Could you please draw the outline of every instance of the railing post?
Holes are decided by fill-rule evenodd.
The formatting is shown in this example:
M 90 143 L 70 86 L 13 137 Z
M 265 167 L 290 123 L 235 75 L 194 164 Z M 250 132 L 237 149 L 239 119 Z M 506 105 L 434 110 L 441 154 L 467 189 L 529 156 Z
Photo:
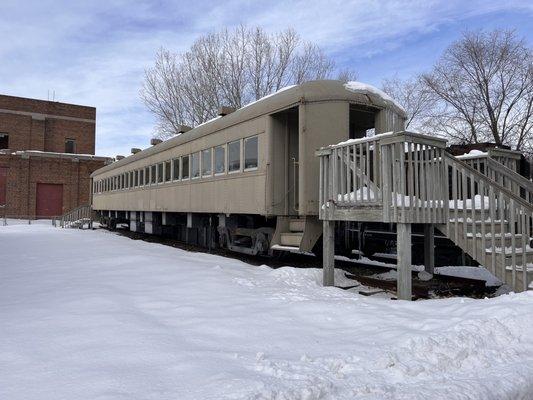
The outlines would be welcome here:
M 424 261 L 425 271 L 431 274 L 434 274 L 435 252 L 434 241 L 434 224 L 424 224 Z
M 334 225 L 335 227 L 335 222 L 331 220 L 324 220 L 323 223 L 323 286 L 334 286 L 334 254 L 335 232 Z
M 411 255 L 411 224 L 407 223 L 397 223 L 397 297 L 401 300 L 412 300 L 412 286 L 411 263 L 412 256 Z

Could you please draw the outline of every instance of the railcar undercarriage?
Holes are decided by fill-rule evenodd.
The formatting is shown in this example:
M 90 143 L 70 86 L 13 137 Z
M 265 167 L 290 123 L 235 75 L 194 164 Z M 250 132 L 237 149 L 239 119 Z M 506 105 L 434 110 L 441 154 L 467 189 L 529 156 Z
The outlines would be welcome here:
M 171 238 L 190 245 L 200 246 L 208 249 L 221 248 L 248 255 L 276 256 L 285 251 L 299 252 L 298 247 L 282 246 L 273 246 L 272 243 L 275 236 L 277 220 L 284 222 L 283 218 L 251 215 L 235 215 L 196 213 L 174 213 L 154 212 L 98 211 L 100 223 L 113 231 L 119 224 L 127 225 L 130 231 L 157 235 Z M 396 233 L 394 224 L 338 221 L 336 225 L 336 233 L 335 254 L 351 258 L 366 257 L 375 257 L 379 259 L 395 258 L 396 249 Z M 436 266 L 476 264 L 450 241 L 437 231 L 435 236 L 436 256 Z M 413 264 L 423 264 L 423 226 L 415 226 L 413 230 Z M 314 241 L 311 252 L 320 257 L 322 248 L 321 237 Z

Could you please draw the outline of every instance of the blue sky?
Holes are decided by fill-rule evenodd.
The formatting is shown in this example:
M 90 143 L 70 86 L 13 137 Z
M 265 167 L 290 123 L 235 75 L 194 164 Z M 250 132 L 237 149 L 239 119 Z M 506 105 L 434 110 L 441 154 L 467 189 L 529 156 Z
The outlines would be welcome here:
M 200 34 L 243 23 L 260 26 L 272 32 L 292 27 L 305 39 L 316 42 L 333 58 L 339 68 L 349 66 L 357 72 L 358 80 L 379 86 L 383 78 L 394 76 L 406 77 L 428 70 L 444 49 L 466 29 L 495 28 L 514 29 L 531 44 L 533 40 L 533 1 L 464 1 L 339 0 L 317 1 L 313 0 L 253 1 L 195 1 L 55 0 L 0 0 L 0 93 L 45 99 L 54 90 L 56 100 L 97 107 L 97 153 L 103 155 L 128 154 L 131 147 L 147 147 L 153 133 L 154 119 L 138 98 L 144 71 L 150 65 L 160 45 L 175 51 L 184 51 Z

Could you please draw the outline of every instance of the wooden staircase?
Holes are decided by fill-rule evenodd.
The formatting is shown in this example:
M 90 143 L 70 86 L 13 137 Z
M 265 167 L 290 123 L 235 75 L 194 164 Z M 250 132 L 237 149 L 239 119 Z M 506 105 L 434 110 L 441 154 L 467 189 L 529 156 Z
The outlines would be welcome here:
M 399 287 L 404 285 L 406 298 L 410 296 L 410 270 L 411 224 L 422 224 L 435 226 L 466 253 L 514 290 L 521 291 L 532 289 L 533 273 L 533 183 L 506 166 L 515 164 L 503 163 L 489 157 L 460 159 L 446 153 L 446 140 L 411 132 L 399 132 L 352 140 L 318 150 L 316 154 L 320 159 L 319 215 L 324 224 L 324 282 L 332 282 L 333 255 L 332 250 L 333 236 L 332 221 L 384 222 L 397 224 L 398 253 Z M 505 157 L 505 151 L 499 149 L 498 157 Z
M 532 221 L 533 217 L 533 184 L 515 172 L 492 159 L 486 160 L 485 168 L 478 168 L 470 162 L 464 162 L 446 153 L 445 160 L 450 175 L 451 183 L 449 197 L 449 221 L 445 224 L 437 225 L 437 228 L 475 260 L 516 291 L 527 291 L 533 279 Z

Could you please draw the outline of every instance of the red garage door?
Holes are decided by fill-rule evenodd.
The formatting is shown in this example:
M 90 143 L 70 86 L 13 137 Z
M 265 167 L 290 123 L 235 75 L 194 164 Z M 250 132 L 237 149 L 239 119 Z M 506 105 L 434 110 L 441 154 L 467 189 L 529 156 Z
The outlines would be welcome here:
M 7 176 L 8 168 L 4 167 L 0 167 L 0 206 L 6 204 L 6 188 Z
M 36 217 L 47 217 L 62 215 L 63 197 L 63 184 L 50 184 L 38 183 L 36 193 Z

